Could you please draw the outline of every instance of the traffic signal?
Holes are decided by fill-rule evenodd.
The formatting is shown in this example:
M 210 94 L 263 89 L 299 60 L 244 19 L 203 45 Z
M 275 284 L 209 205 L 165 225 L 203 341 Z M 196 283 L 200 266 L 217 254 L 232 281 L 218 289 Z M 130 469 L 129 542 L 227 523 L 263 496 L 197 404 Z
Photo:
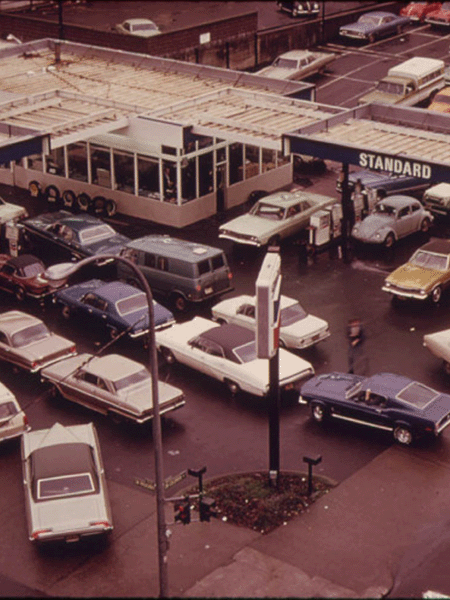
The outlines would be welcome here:
M 216 516 L 217 513 L 214 509 L 216 505 L 216 501 L 212 498 L 208 497 L 201 497 L 199 501 L 199 509 L 200 521 L 204 522 L 205 521 L 209 522 L 211 517 L 212 516 Z
M 190 509 L 190 501 L 188 498 L 175 504 L 174 503 L 175 517 L 175 522 L 179 521 L 184 524 L 189 524 L 191 520 Z

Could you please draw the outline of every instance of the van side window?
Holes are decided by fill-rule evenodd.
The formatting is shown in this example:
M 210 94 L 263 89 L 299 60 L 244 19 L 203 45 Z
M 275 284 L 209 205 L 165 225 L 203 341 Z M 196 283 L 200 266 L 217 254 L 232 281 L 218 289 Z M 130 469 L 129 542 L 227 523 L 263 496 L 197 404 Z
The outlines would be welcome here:
M 210 272 L 210 267 L 209 260 L 203 260 L 198 263 L 198 269 L 199 275 L 201 275 Z
M 155 255 L 147 253 L 145 253 L 144 258 L 144 265 L 151 268 L 155 268 Z
M 166 271 L 168 270 L 168 259 L 164 257 L 160 256 L 157 259 L 157 268 L 161 270 Z
M 217 255 L 212 257 L 211 262 L 212 260 L 212 269 L 215 270 L 221 268 L 225 266 L 223 254 L 219 254 Z

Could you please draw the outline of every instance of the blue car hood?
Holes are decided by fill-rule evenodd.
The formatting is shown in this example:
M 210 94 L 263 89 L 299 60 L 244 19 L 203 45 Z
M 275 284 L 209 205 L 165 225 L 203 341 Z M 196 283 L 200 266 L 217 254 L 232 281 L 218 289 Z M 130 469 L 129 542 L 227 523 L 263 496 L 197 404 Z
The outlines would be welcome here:
M 128 237 L 121 234 L 117 234 L 107 239 L 99 241 L 100 242 L 90 244 L 88 245 L 80 246 L 84 252 L 90 255 L 107 254 L 118 255 L 124 247 L 130 240 Z

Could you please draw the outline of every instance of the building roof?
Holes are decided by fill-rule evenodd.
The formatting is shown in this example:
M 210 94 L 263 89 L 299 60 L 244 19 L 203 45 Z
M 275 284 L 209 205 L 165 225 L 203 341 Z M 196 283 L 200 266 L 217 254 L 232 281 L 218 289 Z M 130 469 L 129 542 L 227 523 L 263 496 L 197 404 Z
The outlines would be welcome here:
M 300 95 L 310 98 L 314 85 L 302 82 L 280 81 L 249 73 L 62 41 L 47 39 L 20 45 L 0 51 L 0 124 L 5 123 L 5 136 L 11 126 L 23 128 L 28 132 L 50 132 L 52 149 L 79 140 L 125 128 L 131 117 L 142 115 L 195 127 L 199 133 L 220 135 L 224 138 L 251 140 L 262 145 L 269 139 L 281 150 L 281 134 L 297 126 L 313 122 L 343 110 L 298 100 L 287 96 Z

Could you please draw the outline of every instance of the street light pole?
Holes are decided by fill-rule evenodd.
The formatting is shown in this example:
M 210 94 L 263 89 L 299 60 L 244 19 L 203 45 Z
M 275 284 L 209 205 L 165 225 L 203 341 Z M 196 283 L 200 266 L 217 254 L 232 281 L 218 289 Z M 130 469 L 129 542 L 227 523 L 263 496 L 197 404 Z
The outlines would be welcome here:
M 149 328 L 147 333 L 149 356 L 149 364 L 152 382 L 152 399 L 154 415 L 152 421 L 152 427 L 155 450 L 155 476 L 157 503 L 157 520 L 160 598 L 168 598 L 168 570 L 167 559 L 168 541 L 166 532 L 165 513 L 164 480 L 162 454 L 162 442 L 161 421 L 159 409 L 158 364 L 155 337 L 155 323 L 153 297 L 149 284 L 139 269 L 132 261 L 120 256 L 104 254 L 86 258 L 74 263 L 68 263 L 65 269 L 60 263 L 55 271 L 59 279 L 68 277 L 84 266 L 94 263 L 104 262 L 114 260 L 124 263 L 133 273 L 141 285 L 147 299 L 149 314 Z M 52 272 L 51 266 L 48 271 Z

